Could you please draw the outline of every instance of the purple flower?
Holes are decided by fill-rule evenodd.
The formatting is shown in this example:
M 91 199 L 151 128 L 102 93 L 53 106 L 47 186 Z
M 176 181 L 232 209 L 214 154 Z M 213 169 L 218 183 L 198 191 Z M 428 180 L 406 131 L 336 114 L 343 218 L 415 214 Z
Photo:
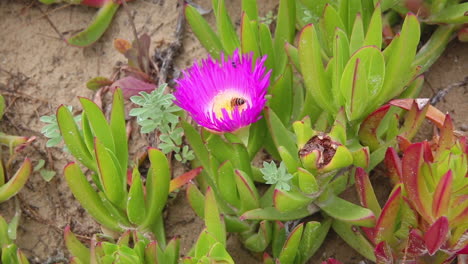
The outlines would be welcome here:
M 175 104 L 187 111 L 190 115 L 198 124 L 216 132 L 232 132 L 257 121 L 261 118 L 260 114 L 266 102 L 265 97 L 269 83 L 270 71 L 266 73 L 266 69 L 264 65 L 266 56 L 253 62 L 253 54 L 246 54 L 242 55 L 236 50 L 232 56 L 225 58 L 223 55 L 220 63 L 214 60 L 210 57 L 202 61 L 201 64 L 195 64 L 186 71 L 183 72 L 184 77 L 177 81 L 177 86 L 174 95 L 176 99 Z

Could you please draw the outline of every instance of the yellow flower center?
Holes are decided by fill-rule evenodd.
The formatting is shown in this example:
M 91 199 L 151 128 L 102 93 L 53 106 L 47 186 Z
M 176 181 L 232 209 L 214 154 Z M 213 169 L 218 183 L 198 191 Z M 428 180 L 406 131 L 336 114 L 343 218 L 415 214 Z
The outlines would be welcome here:
M 218 119 L 223 117 L 222 109 L 226 109 L 230 117 L 232 117 L 232 112 L 237 108 L 239 112 L 247 108 L 248 102 L 245 98 L 245 96 L 235 91 L 225 91 L 220 93 L 214 97 L 211 104 L 212 106 L 212 110 L 215 114 Z

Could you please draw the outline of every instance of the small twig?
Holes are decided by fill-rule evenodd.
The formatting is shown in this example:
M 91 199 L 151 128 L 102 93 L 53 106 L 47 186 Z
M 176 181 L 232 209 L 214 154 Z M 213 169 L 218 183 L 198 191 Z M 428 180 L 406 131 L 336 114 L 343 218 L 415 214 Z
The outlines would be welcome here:
M 438 103 L 454 88 L 462 87 L 467 86 L 468 82 L 468 76 L 466 76 L 464 80 L 459 82 L 454 83 L 450 85 L 446 88 L 437 92 L 430 100 L 430 104 L 432 105 L 436 105 Z
M 165 52 L 162 59 L 162 64 L 160 68 L 158 79 L 159 84 L 167 82 L 167 77 L 169 70 L 173 65 L 173 62 L 175 58 L 179 53 L 182 46 L 182 40 L 185 30 L 184 0 L 179 0 L 178 4 L 180 9 L 177 22 L 175 33 L 174 32 L 175 37 L 175 41 L 171 43 Z
M 47 13 L 46 13 L 38 6 L 37 5 L 38 10 L 42 13 L 44 17 L 56 33 L 59 35 L 60 39 L 66 42 L 66 38 L 63 35 L 58 29 L 55 25 L 50 19 Z

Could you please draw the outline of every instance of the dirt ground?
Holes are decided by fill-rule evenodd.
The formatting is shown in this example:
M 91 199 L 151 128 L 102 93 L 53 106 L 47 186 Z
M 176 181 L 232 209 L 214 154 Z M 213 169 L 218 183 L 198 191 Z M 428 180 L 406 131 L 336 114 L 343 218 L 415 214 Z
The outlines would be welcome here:
M 17 242 L 34 263 L 46 263 L 67 262 L 68 254 L 63 244 L 62 230 L 67 224 L 71 225 L 73 232 L 88 238 L 94 233 L 99 232 L 99 228 L 74 199 L 61 174 L 63 167 L 73 158 L 62 153 L 60 148 L 45 148 L 46 140 L 40 132 L 43 125 L 39 120 L 39 116 L 52 114 L 60 104 L 78 106 L 77 96 L 92 97 L 94 93 L 86 88 L 85 82 L 95 76 L 110 76 L 116 63 L 125 59 L 113 48 L 112 42 L 114 38 L 133 39 L 128 17 L 123 10 L 119 10 L 112 24 L 103 37 L 95 44 L 84 49 L 67 46 L 50 26 L 52 22 L 65 37 L 84 28 L 95 14 L 95 9 L 78 6 L 70 6 L 60 9 L 56 6 L 49 7 L 38 4 L 36 0 L 1 0 L 0 8 L 0 93 L 4 95 L 7 102 L 7 111 L 1 123 L 1 131 L 5 133 L 38 137 L 26 155 L 36 162 L 41 158 L 47 161 L 47 167 L 58 172 L 52 181 L 46 182 L 35 172 L 19 195 L 23 212 Z M 139 0 L 129 3 L 138 33 L 148 33 L 152 39 L 152 48 L 173 42 L 178 12 L 176 0 Z M 430 97 L 436 92 L 468 77 L 468 45 L 453 41 L 435 65 L 426 74 L 427 79 L 422 96 Z M 197 238 L 204 223 L 194 215 L 182 191 L 170 202 L 166 212 L 167 237 L 181 236 L 181 252 L 186 253 Z M 457 130 L 466 132 L 468 128 L 468 89 L 466 85 L 451 90 L 445 98 L 437 105 L 441 110 L 452 113 Z M 318 263 L 329 257 L 335 257 L 346 263 L 357 263 L 363 259 L 331 231 L 325 243 L 310 263 Z M 182 53 L 176 58 L 175 65 L 179 70 L 192 64 L 194 60 L 205 57 L 206 53 L 192 33 L 188 29 L 183 38 Z M 237 263 L 260 263 L 261 255 L 253 255 L 243 248 L 235 235 L 228 238 L 229 249 Z M 144 150 L 148 143 L 135 131 L 133 135 L 131 153 L 137 153 Z M 236 24 L 240 22 L 240 0 L 227 0 L 228 6 Z M 276 8 L 276 1 L 258 0 L 262 16 Z M 0 214 L 10 218 L 14 210 L 13 200 L 0 204 Z M 382 183 L 386 179 L 372 179 L 377 185 L 379 198 L 384 199 L 388 194 L 388 186 Z M 210 0 L 194 1 L 206 8 L 210 7 Z M 207 18 L 213 24 L 213 14 L 208 14 Z M 173 176 L 178 176 L 183 170 L 176 170 Z M 355 191 L 349 190 L 346 196 L 352 196 Z

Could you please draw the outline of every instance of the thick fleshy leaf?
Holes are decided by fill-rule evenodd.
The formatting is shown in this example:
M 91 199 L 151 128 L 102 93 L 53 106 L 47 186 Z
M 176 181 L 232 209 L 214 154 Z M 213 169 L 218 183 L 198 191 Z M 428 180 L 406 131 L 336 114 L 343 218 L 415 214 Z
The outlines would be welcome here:
M 334 100 L 337 107 L 344 106 L 345 99 L 342 95 L 340 89 L 341 80 L 343 71 L 350 56 L 349 51 L 349 41 L 347 36 L 345 32 L 338 28 L 335 31 L 333 42 L 333 58 L 334 58 L 332 78 L 332 92 L 334 96 Z
M 67 43 L 74 46 L 83 47 L 90 45 L 99 39 L 104 33 L 109 26 L 112 20 L 114 15 L 119 8 L 120 4 L 112 1 L 107 1 L 100 9 L 97 14 L 93 19 L 92 23 L 84 30 L 66 40 Z
M 339 5 L 338 9 L 340 13 L 341 18 L 343 22 L 344 27 L 341 28 L 344 30 L 350 35 L 357 15 L 359 15 L 363 13 L 361 1 L 345 0 L 339 1 Z
M 430 104 L 426 113 L 426 118 L 427 118 L 433 122 L 438 128 L 442 129 L 444 124 L 445 116 L 441 111 L 431 105 Z M 413 107 L 413 103 L 416 102 L 416 104 L 421 105 L 421 104 L 425 105 L 427 101 L 428 100 L 418 99 L 397 99 L 389 102 L 390 105 L 396 106 L 409 111 Z
M 274 35 L 275 62 L 276 66 L 274 69 L 273 76 L 276 77 L 280 75 L 283 71 L 287 61 L 287 57 L 284 48 L 284 44 L 287 42 L 292 44 L 296 33 L 295 22 L 296 6 L 295 1 L 283 0 L 279 0 L 279 7 L 277 17 L 276 27 Z
M 321 48 L 314 25 L 308 25 L 300 31 L 299 42 L 299 57 L 301 72 L 304 78 L 304 82 L 307 89 L 307 94 L 312 96 L 316 103 L 323 109 L 325 109 L 332 113 L 336 112 L 336 110 L 333 106 L 333 98 L 330 87 L 331 85 L 330 81 L 325 74 L 325 71 L 321 55 Z
M 385 102 L 394 97 L 402 92 L 405 86 L 414 77 L 412 63 L 415 57 L 420 38 L 420 26 L 417 17 L 411 13 L 406 16 L 397 44 L 393 48 L 391 56 L 387 62 L 386 60 L 386 77 L 382 89 L 382 94 L 379 98 L 377 105 Z
M 300 149 L 304 147 L 304 146 L 316 133 L 312 128 L 312 126 L 311 121 L 309 116 L 305 116 L 302 120 L 298 121 L 296 121 L 292 124 L 296 137 L 296 142 L 298 149 Z
M 359 138 L 362 144 L 369 147 L 373 151 L 377 149 L 380 145 L 380 140 L 377 135 L 377 130 L 380 124 L 390 108 L 390 105 L 385 105 L 375 111 L 366 118 L 361 124 L 359 131 Z
M 404 119 L 404 123 L 400 131 L 400 136 L 410 140 L 415 136 L 423 122 L 425 120 L 426 114 L 428 110 L 429 105 L 428 103 L 424 105 L 421 106 L 416 104 L 415 100 L 412 107 L 406 114 Z
M 466 11 L 467 13 L 468 7 L 468 3 L 461 3 L 459 4 L 455 4 L 446 6 L 446 7 L 439 12 L 431 15 L 427 20 L 426 22 L 428 23 L 447 24 L 459 24 L 468 23 L 468 17 Z
M 184 121 L 182 121 L 182 128 L 183 126 L 185 136 L 188 142 L 195 153 L 195 154 L 197 158 L 200 162 L 204 169 L 209 175 L 212 171 L 209 152 L 208 152 L 207 148 L 200 135 L 194 127 L 188 123 Z
M 151 147 L 148 151 L 148 155 L 151 165 L 148 173 L 146 185 L 146 200 L 147 214 L 141 226 L 141 227 L 145 228 L 150 226 L 154 224 L 160 216 L 161 212 L 164 207 L 166 203 L 167 197 L 169 193 L 170 171 L 168 162 L 166 156 L 159 150 Z
M 357 168 L 355 174 L 355 179 L 356 189 L 362 206 L 370 209 L 374 214 L 378 219 L 381 212 L 381 208 L 378 202 L 373 188 L 368 175 L 362 168 Z
M 84 165 L 94 171 L 97 171 L 97 165 L 93 158 L 92 154 L 89 152 L 84 140 L 74 120 L 73 116 L 68 108 L 62 105 L 57 110 L 57 120 L 60 130 L 61 135 L 71 154 L 79 161 Z
M 334 218 L 332 225 L 333 230 L 350 246 L 358 252 L 363 256 L 370 260 L 375 262 L 374 248 L 372 245 L 359 230 L 359 228 L 351 224 L 335 219 Z
M 186 195 L 189 202 L 189 203 L 194 211 L 197 215 L 199 217 L 203 219 L 204 217 L 204 205 L 205 197 L 197 187 L 194 183 L 189 183 L 186 190 Z
M 258 41 L 258 26 L 256 21 L 251 21 L 249 17 L 248 17 L 246 13 L 242 13 L 241 24 L 241 42 L 240 44 L 242 49 L 242 53 L 249 53 L 253 52 L 254 56 L 254 58 L 258 58 L 261 54 L 260 53 L 260 49 Z
M 293 263 L 294 260 L 298 251 L 301 241 L 304 225 L 305 224 L 301 223 L 292 230 L 287 239 L 283 247 L 279 256 L 280 263 Z
M 295 142 L 294 134 L 289 131 L 283 124 L 277 115 L 270 108 L 266 107 L 264 112 L 268 127 L 271 134 L 276 147 L 283 146 L 289 153 L 293 157 L 297 157 L 297 148 Z
M 273 96 L 269 99 L 269 105 L 272 110 L 277 113 L 278 117 L 284 125 L 288 125 L 291 118 L 293 98 L 292 90 L 291 87 L 292 87 L 293 75 L 291 66 L 287 66 L 284 72 L 269 89 L 269 93 Z
M 24 185 L 28 179 L 32 171 L 32 164 L 30 159 L 26 158 L 23 162 L 21 166 L 7 183 L 1 186 L 0 187 L 0 203 L 5 201 L 9 199 L 18 193 Z
M 418 212 L 426 221 L 431 222 L 432 217 L 430 215 L 431 210 L 430 205 L 431 198 L 424 181 L 424 177 L 420 171 L 423 161 L 423 143 L 416 143 L 408 147 L 404 153 L 402 161 L 402 180 L 404 184 L 408 196 L 411 203 Z
M 144 195 L 143 185 L 140 173 L 139 173 L 137 168 L 134 168 L 132 175 L 132 183 L 130 187 L 129 194 L 127 200 L 127 214 L 129 221 L 137 225 L 140 225 L 146 217 L 145 194 Z
M 240 47 L 240 43 L 236 33 L 236 31 L 232 23 L 227 11 L 226 5 L 224 0 L 213 0 L 214 13 L 215 11 L 217 29 L 222 43 L 225 50 L 228 54 L 233 54 L 234 50 Z
M 89 99 L 85 98 L 80 98 L 80 102 L 84 110 L 87 114 L 88 120 L 93 132 L 94 136 L 98 138 L 101 143 L 108 149 L 115 154 L 115 144 L 111 128 L 106 119 L 102 111 L 94 102 Z
M 377 244 L 383 241 L 385 241 L 393 246 L 395 241 L 394 233 L 395 233 L 398 223 L 398 215 L 400 208 L 401 199 L 402 193 L 402 189 L 401 185 L 397 185 L 392 192 L 389 197 L 384 207 L 375 227 L 375 234 L 374 243 Z
M 270 27 L 263 23 L 259 23 L 259 41 L 260 51 L 262 55 L 267 55 L 266 62 L 265 60 L 265 65 L 267 69 L 274 69 L 275 67 L 275 54 L 273 44 L 273 39 L 269 28 Z M 248 2 L 256 3 L 256 1 L 250 1 Z M 271 78 L 275 78 L 272 75 Z
M 394 257 L 393 256 L 391 247 L 384 241 L 383 241 L 379 243 L 378 243 L 374 251 L 376 258 L 376 263 L 383 264 L 392 264 L 395 262 L 393 261 Z
M 95 77 L 90 80 L 86 83 L 87 88 L 91 90 L 95 91 L 103 87 L 111 85 L 113 82 L 109 79 L 107 77 L 103 77 L 99 76 L 100 77 Z
M 375 217 L 372 211 L 366 208 L 361 207 L 340 198 L 331 193 L 327 195 L 321 195 L 315 203 L 317 205 L 326 213 L 332 217 L 341 221 L 344 221 L 354 225 L 369 227 L 373 227 L 375 224 Z
M 241 214 L 245 212 L 259 207 L 259 195 L 257 190 L 253 182 L 244 172 L 235 169 L 235 180 L 239 194 L 241 205 L 239 212 Z
M 340 85 L 340 89 L 342 94 L 345 99 L 346 113 L 349 120 L 354 120 L 359 119 L 368 111 L 374 109 L 369 109 L 369 105 L 373 105 L 373 101 L 379 94 L 384 80 L 385 72 L 384 60 L 380 51 L 374 47 L 365 47 L 358 50 L 351 58 L 344 69 Z
M 412 229 L 409 234 L 408 238 L 407 247 L 407 252 L 408 256 L 420 256 L 426 254 L 427 250 L 426 248 L 424 239 L 420 231 L 416 229 Z
M 369 25 L 364 42 L 363 46 L 368 46 L 370 45 L 375 46 L 380 50 L 382 46 L 382 12 L 380 7 L 380 3 L 378 2 L 375 7 L 374 12 L 370 21 Z
M 289 43 L 286 43 L 285 46 L 285 50 L 291 64 L 294 66 L 295 70 L 299 71 L 300 73 L 300 68 L 299 59 L 298 50 L 296 47 Z
M 319 186 L 317 182 L 316 178 L 313 174 L 306 170 L 302 168 L 298 168 L 297 171 L 297 175 L 298 185 L 301 191 L 307 194 L 312 194 L 318 191 L 319 190 Z
M 124 206 L 126 195 L 126 174 L 121 175 L 121 168 L 117 165 L 120 165 L 115 160 L 112 153 L 103 144 L 98 138 L 95 138 L 95 155 L 98 166 L 99 172 L 99 179 L 101 183 L 107 198 L 114 204 L 122 209 Z
M 352 54 L 357 50 L 363 46 L 363 43 L 365 38 L 364 27 L 362 18 L 361 14 L 357 14 L 354 23 L 352 30 L 351 37 L 350 35 L 349 53 Z
M 181 187 L 192 180 L 198 175 L 202 172 L 203 168 L 202 167 L 198 167 L 183 174 L 177 177 L 173 178 L 170 182 L 169 192 L 172 192 Z
M 276 189 L 273 197 L 274 205 L 277 210 L 281 212 L 285 212 L 292 211 L 305 207 L 314 200 L 313 199 L 301 193 L 296 191 L 284 191 Z
M 211 28 L 207 22 L 200 14 L 195 8 L 185 3 L 185 15 L 188 23 L 200 42 L 210 54 L 213 58 L 218 59 L 223 51 L 223 47 L 220 40 L 216 34 Z
M 387 174 L 390 178 L 393 184 L 395 184 L 401 181 L 402 177 L 402 165 L 400 157 L 398 155 L 397 151 L 392 147 L 391 147 L 387 149 L 384 162 L 387 169 Z
M 64 238 L 66 246 L 71 255 L 77 258 L 82 262 L 84 263 L 89 261 L 90 259 L 90 250 L 78 240 L 71 230 L 69 225 L 68 224 L 65 228 L 64 233 Z
M 258 18 L 258 11 L 257 2 L 255 1 L 246 0 L 242 0 L 242 10 L 253 20 L 257 20 Z
M 128 144 L 127 139 L 125 118 L 124 101 L 122 91 L 118 88 L 114 93 L 113 98 L 113 102 L 111 115 L 110 120 L 110 126 L 115 144 L 115 155 L 119 162 L 121 169 L 121 173 L 125 174 L 127 170 L 128 158 Z
M 443 127 L 440 132 L 440 136 L 438 141 L 438 145 L 437 156 L 442 152 L 451 148 L 455 143 L 454 127 L 450 114 L 446 114 L 444 122 Z
M 238 207 L 240 206 L 239 200 L 239 196 L 237 190 L 234 172 L 234 167 L 230 161 L 226 161 L 219 167 L 218 172 L 218 177 L 217 182 L 219 190 L 221 195 L 226 201 L 235 206 Z
M 313 221 L 307 222 L 305 226 L 300 245 L 299 246 L 299 253 L 296 258 L 300 263 L 304 263 L 312 257 L 322 244 L 330 228 L 332 223 L 332 219 L 326 219 L 321 223 Z
M 447 236 L 450 229 L 449 225 L 448 220 L 445 216 L 442 216 L 435 221 L 424 234 L 424 240 L 427 248 L 430 255 L 434 255 L 446 241 L 448 237 Z
M 87 212 L 101 224 L 108 228 L 117 231 L 123 230 L 121 226 L 117 219 L 110 215 L 99 196 L 95 191 L 88 181 L 86 177 L 82 172 L 78 165 L 74 163 L 70 163 L 65 167 L 64 172 L 65 178 L 74 196 L 80 203 Z
M 254 252 L 260 252 L 264 251 L 269 244 L 271 240 L 272 234 L 272 230 L 271 223 L 268 221 L 261 221 L 259 225 L 258 232 L 252 235 L 244 241 L 244 245 L 250 250 Z
M 219 212 L 214 194 L 210 187 L 208 188 L 205 195 L 205 206 L 204 211 L 205 209 L 204 217 L 206 229 L 209 233 L 215 237 L 217 241 L 221 243 L 224 246 L 226 246 L 226 232 L 224 222 Z
M 319 26 L 320 30 L 321 38 L 324 42 L 322 46 L 325 50 L 329 56 L 333 55 L 333 47 L 335 32 L 337 28 L 342 30 L 346 32 L 347 30 L 340 16 L 336 10 L 332 5 L 326 4 L 323 13 L 323 17 L 319 21 Z
M 436 188 L 433 196 L 432 209 L 432 214 L 434 218 L 438 218 L 443 215 L 447 216 L 448 211 L 449 207 L 451 194 L 452 190 L 453 175 L 450 169 L 440 180 Z
M 303 218 L 312 214 L 320 210 L 318 207 L 305 208 L 301 208 L 297 210 L 286 212 L 279 212 L 276 208 L 272 207 L 267 207 L 263 208 L 260 208 L 248 211 L 241 215 L 240 220 L 270 220 L 287 221 L 299 219 Z

